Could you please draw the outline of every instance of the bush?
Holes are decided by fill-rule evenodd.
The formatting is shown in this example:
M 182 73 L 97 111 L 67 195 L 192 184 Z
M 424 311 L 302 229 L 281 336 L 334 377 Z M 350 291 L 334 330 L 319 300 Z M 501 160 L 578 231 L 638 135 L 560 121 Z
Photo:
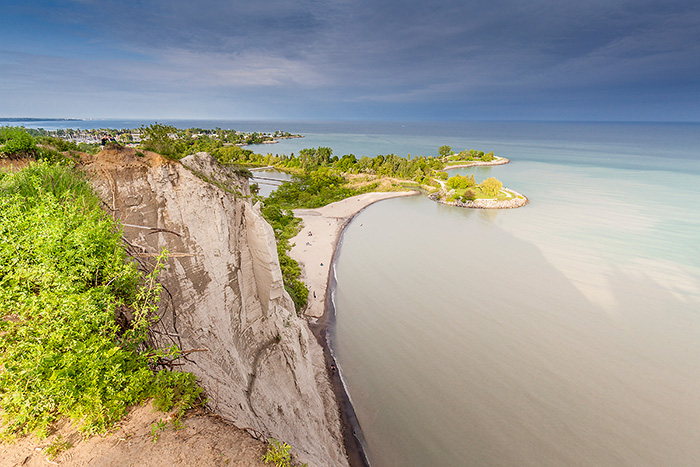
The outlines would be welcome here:
M 277 204 L 269 204 L 266 200 L 266 204 L 261 210 L 263 217 L 272 225 L 277 242 L 278 255 L 285 288 L 288 292 L 294 302 L 297 313 L 300 314 L 307 304 L 309 291 L 305 284 L 300 279 L 301 273 L 301 269 L 297 261 L 288 256 L 288 252 L 291 247 L 288 241 L 299 232 L 301 219 L 297 218 L 289 211 L 281 209 Z
M 447 145 L 442 145 L 438 150 L 439 155 L 445 157 L 453 153 L 453 151 L 451 147 Z
M 462 200 L 463 202 L 472 201 L 476 198 L 474 191 L 470 189 L 467 189 L 464 194 L 462 198 Z
M 483 181 L 480 186 L 483 192 L 487 195 L 493 197 L 499 193 L 502 188 L 503 184 L 498 180 L 492 177 L 490 177 Z
M 182 158 L 186 149 L 177 136 L 177 129 L 172 126 L 157 123 L 157 122 L 147 127 L 142 127 L 142 132 L 144 136 L 141 145 L 143 148 L 157 153 L 169 158 L 176 159 Z
M 10 158 L 31 157 L 36 153 L 37 146 L 34 138 L 22 128 L 10 127 L 2 127 L 0 130 L 0 155 Z
M 473 174 L 466 176 L 462 176 L 458 174 L 448 179 L 446 184 L 448 188 L 455 189 L 464 189 L 475 185 L 475 182 Z
M 266 452 L 262 459 L 266 464 L 271 463 L 278 467 L 293 467 L 292 461 L 291 448 L 287 443 L 280 442 L 273 438 L 270 438 L 268 442 L 268 447 Z M 307 464 L 302 464 L 302 467 L 306 467 Z
M 160 358 L 177 356 L 177 350 L 139 352 L 145 345 L 146 333 L 156 307 L 159 290 L 153 275 L 144 283 L 132 262 L 128 261 L 121 242 L 121 233 L 109 216 L 103 212 L 87 181 L 66 166 L 37 163 L 15 174 L 0 173 L 0 369 L 0 406 L 5 414 L 5 435 L 36 432 L 43 437 L 54 420 L 64 416 L 72 418 L 84 433 L 102 432 L 122 416 L 128 407 L 150 397 L 156 397 L 158 406 L 167 407 L 179 401 L 189 405 L 198 397 L 199 391 L 191 375 L 153 369 Z M 130 327 L 123 329 L 115 323 L 116 308 L 127 308 L 136 316 Z

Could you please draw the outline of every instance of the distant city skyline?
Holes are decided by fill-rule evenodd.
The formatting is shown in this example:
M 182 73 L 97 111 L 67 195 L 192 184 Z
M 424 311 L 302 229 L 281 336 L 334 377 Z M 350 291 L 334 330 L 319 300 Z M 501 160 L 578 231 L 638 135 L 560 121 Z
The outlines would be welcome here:
M 34 1 L 4 0 L 0 12 L 0 117 L 137 118 L 141 119 L 484 120 L 681 121 L 700 121 L 700 3 L 687 0 L 616 0 L 562 1 L 546 0 L 436 1 L 302 0 L 287 2 L 148 0 L 134 1 L 94 0 Z

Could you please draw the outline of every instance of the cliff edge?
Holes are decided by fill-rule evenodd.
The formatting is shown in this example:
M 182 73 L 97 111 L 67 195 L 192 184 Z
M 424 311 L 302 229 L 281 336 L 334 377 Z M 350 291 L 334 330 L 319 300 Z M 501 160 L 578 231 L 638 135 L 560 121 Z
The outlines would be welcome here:
M 249 427 L 290 444 L 298 459 L 313 466 L 348 465 L 343 443 L 337 405 L 326 371 L 322 349 L 311 333 L 305 320 L 296 316 L 293 303 L 283 285 L 272 228 L 251 203 L 247 179 L 220 165 L 207 153 L 199 153 L 175 162 L 152 153 L 123 148 L 105 150 L 84 160 L 84 168 L 92 177 L 93 185 L 109 211 L 124 224 L 124 235 L 133 255 L 146 268 L 152 268 L 157 255 L 166 248 L 169 252 L 166 268 L 158 278 L 164 287 L 154 338 L 161 345 L 176 344 L 187 354 L 180 369 L 193 372 L 206 392 L 210 409 L 241 427 Z

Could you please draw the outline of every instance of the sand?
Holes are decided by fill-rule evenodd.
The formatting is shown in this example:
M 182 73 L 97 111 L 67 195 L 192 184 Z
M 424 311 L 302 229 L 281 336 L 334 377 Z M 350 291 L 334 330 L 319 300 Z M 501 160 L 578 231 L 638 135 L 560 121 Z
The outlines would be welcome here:
M 419 192 L 412 191 L 408 192 L 376 192 L 363 194 L 342 200 L 317 209 L 300 209 L 294 210 L 295 216 L 301 218 L 304 226 L 298 235 L 291 240 L 293 245 L 289 256 L 299 262 L 302 268 L 302 279 L 307 285 L 309 289 L 309 303 L 305 312 L 308 317 L 320 318 L 325 314 L 326 293 L 330 268 L 338 241 L 344 228 L 355 215 L 368 206 L 378 201 L 390 198 L 415 195 Z
M 173 413 L 158 412 L 150 403 L 134 406 L 124 418 L 105 436 L 92 436 L 85 439 L 67 419 L 62 419 L 53 426 L 54 430 L 48 438 L 41 440 L 31 436 L 22 438 L 13 443 L 0 443 L 0 467 L 48 467 L 55 465 L 74 467 L 94 466 L 107 467 L 137 466 L 144 467 L 179 466 L 187 467 L 212 466 L 265 467 L 262 457 L 268 444 L 252 437 L 253 433 L 236 427 L 224 421 L 220 417 L 207 413 L 200 409 L 190 410 L 182 420 L 183 428 L 177 429 L 172 425 Z M 59 439 L 70 443 L 71 447 L 58 453 L 54 459 L 48 458 L 47 449 Z
M 370 467 L 364 449 L 360 427 L 340 376 L 333 356 L 330 350 L 327 332 L 332 318 L 332 305 L 327 294 L 330 266 L 333 262 L 336 249 L 343 230 L 357 213 L 375 202 L 390 198 L 415 195 L 420 192 L 378 192 L 359 195 L 316 209 L 300 209 L 293 212 L 303 220 L 303 227 L 299 234 L 290 241 L 293 245 L 289 255 L 299 262 L 302 269 L 302 279 L 309 288 L 309 303 L 305 312 L 309 319 L 310 328 L 323 349 L 328 373 L 336 399 L 339 405 L 344 443 L 350 465 L 354 467 Z

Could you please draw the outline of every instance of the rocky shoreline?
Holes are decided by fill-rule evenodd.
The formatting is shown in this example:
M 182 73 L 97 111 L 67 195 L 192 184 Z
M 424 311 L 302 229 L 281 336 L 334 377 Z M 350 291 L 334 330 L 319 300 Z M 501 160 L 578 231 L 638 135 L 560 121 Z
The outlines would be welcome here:
M 491 166 L 502 165 L 506 164 L 510 162 L 510 160 L 506 158 L 496 156 L 493 161 L 487 161 L 489 162 L 481 161 L 475 161 L 463 164 L 459 164 L 447 166 L 442 169 L 444 170 L 448 170 L 460 168 L 465 168 L 477 166 Z
M 457 201 L 449 202 L 441 198 L 444 196 L 444 192 L 437 192 L 433 193 L 428 196 L 431 200 L 438 202 L 442 204 L 466 208 L 479 209 L 512 209 L 522 207 L 529 204 L 529 199 L 523 195 L 511 189 L 503 189 L 503 191 L 510 193 L 513 197 L 507 200 L 485 199 L 479 199 L 465 202 Z

